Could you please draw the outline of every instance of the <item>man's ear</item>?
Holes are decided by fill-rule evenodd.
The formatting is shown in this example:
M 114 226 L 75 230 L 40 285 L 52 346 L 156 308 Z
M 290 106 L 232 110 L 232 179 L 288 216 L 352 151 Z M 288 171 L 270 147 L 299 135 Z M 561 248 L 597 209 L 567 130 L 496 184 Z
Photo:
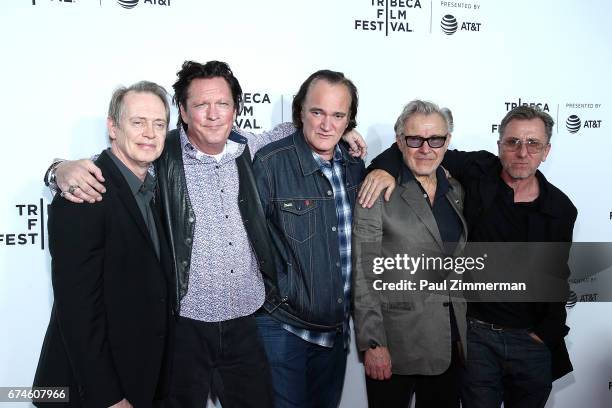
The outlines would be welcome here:
M 186 124 L 185 117 L 187 115 L 186 110 L 183 105 L 184 104 L 179 103 L 179 113 L 181 117 L 182 122 Z
M 111 140 L 115 140 L 116 138 L 117 127 L 114 122 L 114 120 L 110 117 L 108 117 L 107 120 L 107 126 L 109 137 Z

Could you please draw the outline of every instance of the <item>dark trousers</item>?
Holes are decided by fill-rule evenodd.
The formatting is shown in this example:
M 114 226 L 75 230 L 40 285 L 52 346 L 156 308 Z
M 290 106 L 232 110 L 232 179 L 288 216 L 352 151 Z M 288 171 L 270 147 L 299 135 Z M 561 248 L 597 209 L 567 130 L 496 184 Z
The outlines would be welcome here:
M 191 407 L 204 408 L 210 391 L 217 396 L 224 408 L 243 407 L 263 408 L 272 407 L 272 392 L 269 368 L 261 340 L 258 334 L 253 315 L 220 322 L 203 322 L 181 317 L 176 321 L 174 351 L 170 392 L 164 406 L 187 408 Z
M 389 380 L 375 380 L 366 376 L 366 387 L 368 399 L 368 407 L 373 408 L 410 408 L 411 398 L 415 394 L 415 408 L 459 408 L 461 364 L 458 347 L 460 347 L 460 343 L 455 343 L 452 348 L 451 361 L 449 368 L 443 373 L 438 375 L 401 375 L 393 374 Z
M 274 394 L 274 408 L 336 408 L 340 401 L 345 374 L 347 353 L 344 347 L 342 334 L 337 334 L 333 348 L 324 347 L 306 341 L 282 328 L 280 323 L 268 315 L 257 315 L 257 324 L 264 343 L 271 369 Z
M 499 408 L 503 400 L 505 408 L 544 408 L 552 387 L 551 356 L 546 345 L 537 342 L 523 329 L 501 330 L 469 320 L 468 329 L 467 360 L 463 377 L 462 400 L 463 408 Z

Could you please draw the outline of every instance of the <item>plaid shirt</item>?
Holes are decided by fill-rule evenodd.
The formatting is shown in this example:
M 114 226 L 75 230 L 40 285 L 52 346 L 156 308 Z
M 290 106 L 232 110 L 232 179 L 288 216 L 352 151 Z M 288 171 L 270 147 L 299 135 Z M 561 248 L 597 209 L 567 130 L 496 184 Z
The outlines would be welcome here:
M 336 145 L 332 162 L 321 159 L 319 155 L 313 152 L 312 154 L 320 169 L 331 184 L 334 196 L 338 224 L 337 228 L 343 284 L 345 312 L 343 327 L 344 347 L 348 347 L 350 336 L 349 322 L 351 289 L 351 251 L 352 209 L 345 188 L 345 178 L 343 168 L 344 159 L 340 148 Z M 319 332 L 296 328 L 286 324 L 282 324 L 284 329 L 298 336 L 306 341 L 325 347 L 333 347 L 337 335 L 336 331 L 326 332 Z

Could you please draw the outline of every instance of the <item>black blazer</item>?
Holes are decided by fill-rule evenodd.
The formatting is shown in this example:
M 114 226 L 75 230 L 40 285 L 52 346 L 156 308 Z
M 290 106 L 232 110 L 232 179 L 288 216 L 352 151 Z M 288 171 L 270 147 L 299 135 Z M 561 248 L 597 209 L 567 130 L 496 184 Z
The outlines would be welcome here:
M 465 152 L 448 150 L 442 163 L 463 186 L 465 190 L 464 214 L 469 230 L 479 222 L 483 214 L 493 203 L 502 167 L 498 157 L 487 151 Z M 569 278 L 570 271 L 567 263 L 574 225 L 577 217 L 577 209 L 563 192 L 547 181 L 543 174 L 537 170 L 536 175 L 540 185 L 540 204 L 539 211 L 529 217 L 529 242 L 568 242 L 565 253 L 552 260 L 559 276 L 565 279 Z M 559 378 L 573 370 L 564 339 L 570 329 L 565 325 L 566 317 L 565 303 L 540 302 L 533 304 L 533 311 L 538 322 L 532 329 L 550 349 L 552 358 L 552 371 L 553 379 Z M 393 175 L 398 175 L 402 162 L 401 152 L 394 143 L 390 148 L 385 151 L 372 161 L 369 169 L 382 169 Z
M 44 341 L 33 386 L 69 386 L 70 406 L 107 407 L 125 398 L 136 407 L 151 407 L 153 399 L 163 397 L 167 383 L 168 352 L 170 333 L 171 302 L 168 298 L 171 275 L 167 243 L 161 222 L 156 218 L 161 254 L 159 261 L 135 199 L 126 181 L 106 151 L 102 152 L 96 163 L 106 177 L 106 193 L 102 201 L 92 204 L 74 204 L 58 196 L 52 202 L 48 219 L 49 245 L 52 261 L 52 277 L 54 300 L 50 321 Z

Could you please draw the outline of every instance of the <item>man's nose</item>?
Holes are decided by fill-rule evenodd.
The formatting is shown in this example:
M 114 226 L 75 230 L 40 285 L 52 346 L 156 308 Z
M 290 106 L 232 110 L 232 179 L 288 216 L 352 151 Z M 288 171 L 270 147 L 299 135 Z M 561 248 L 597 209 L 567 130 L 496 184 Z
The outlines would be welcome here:
M 144 136 L 148 138 L 155 138 L 156 136 L 154 129 L 154 125 L 152 121 L 146 121 L 145 123 L 143 135 Z
M 430 152 L 432 150 L 427 141 L 428 140 L 423 140 L 423 144 L 418 149 L 420 153 L 426 154 Z
M 525 157 L 528 155 L 527 144 L 526 142 L 521 142 L 523 143 L 520 143 L 517 153 L 520 157 Z
M 210 120 L 215 120 L 219 118 L 219 112 L 215 104 L 211 104 L 208 108 L 206 112 L 206 118 Z
M 325 115 L 322 119 L 321 121 L 321 125 L 320 125 L 322 130 L 327 131 L 331 129 L 331 120 L 332 120 L 329 116 Z

